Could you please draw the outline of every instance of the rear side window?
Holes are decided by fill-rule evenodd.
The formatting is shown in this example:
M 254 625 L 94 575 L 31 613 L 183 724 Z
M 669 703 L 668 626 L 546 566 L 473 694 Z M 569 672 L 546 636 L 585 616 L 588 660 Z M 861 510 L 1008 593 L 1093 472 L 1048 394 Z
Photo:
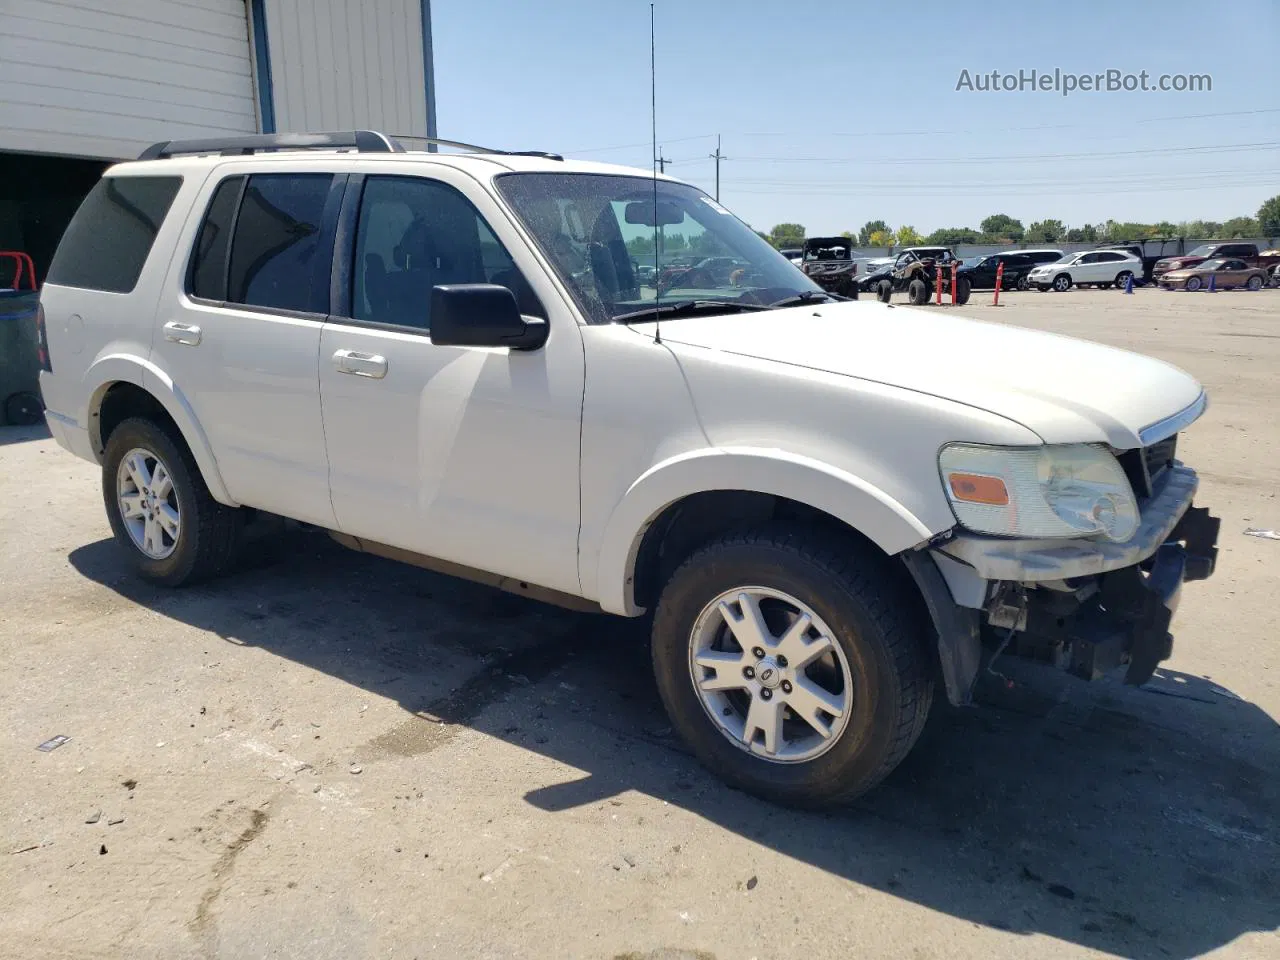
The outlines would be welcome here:
M 130 293 L 136 284 L 161 225 L 182 183 L 182 177 L 109 177 L 101 179 L 84 200 L 65 231 L 46 277 L 47 283 L 118 293 Z
M 211 200 L 197 238 L 191 265 L 190 292 L 194 296 L 216 301 L 226 300 L 226 275 L 227 257 L 234 218 L 244 181 L 244 177 L 230 177 L 220 182 Z
M 226 301 L 243 305 L 302 311 L 316 311 L 313 297 L 318 269 L 329 270 L 320 251 L 319 239 L 325 206 L 333 179 L 331 175 L 303 174 L 287 175 L 251 175 L 236 219 L 231 246 Z

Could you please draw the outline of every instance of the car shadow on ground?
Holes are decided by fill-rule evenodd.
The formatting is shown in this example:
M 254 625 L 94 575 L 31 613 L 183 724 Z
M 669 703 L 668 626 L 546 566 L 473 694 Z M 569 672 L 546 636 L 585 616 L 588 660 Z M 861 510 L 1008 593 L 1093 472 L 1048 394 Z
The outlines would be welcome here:
M 725 788 L 701 768 L 670 733 L 653 687 L 642 623 L 560 610 L 461 581 L 347 551 L 319 535 L 295 535 L 278 543 L 274 558 L 216 583 L 174 592 L 155 588 L 124 572 L 124 557 L 110 540 L 78 548 L 69 557 L 78 572 L 165 616 L 292 660 L 401 703 L 407 714 L 389 749 L 402 756 L 427 751 L 443 727 L 464 725 L 560 761 L 587 774 L 533 791 L 522 799 L 544 811 L 561 811 L 633 790 L 659 798 L 795 860 L 970 922 L 1025 934 L 1041 934 L 1130 957 L 1197 957 L 1251 931 L 1274 932 L 1280 921 L 1280 729 L 1268 714 L 1206 678 L 1163 672 L 1143 690 L 1034 674 L 984 677 L 982 707 L 959 710 L 938 704 L 919 745 L 883 785 L 847 810 L 824 814 L 790 814 Z M 472 676 L 443 696 L 425 694 L 434 662 L 461 654 L 477 658 Z
M 51 434 L 46 423 L 42 422 L 35 425 L 0 425 L 0 446 L 5 446 L 11 444 L 37 440 L 46 440 L 51 438 Z

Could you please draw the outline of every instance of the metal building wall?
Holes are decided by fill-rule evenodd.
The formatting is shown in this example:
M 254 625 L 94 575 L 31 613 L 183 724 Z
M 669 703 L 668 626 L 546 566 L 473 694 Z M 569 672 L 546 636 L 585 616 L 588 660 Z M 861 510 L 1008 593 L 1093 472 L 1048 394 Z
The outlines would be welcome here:
M 167 0 L 0 0 L 0 150 L 110 159 L 134 157 L 143 148 L 156 140 L 251 133 L 257 129 L 245 0 L 202 0 L 196 4 Z
M 316 131 L 366 128 L 407 136 L 428 136 L 427 92 L 424 67 L 423 0 L 253 0 L 261 5 L 254 18 L 255 30 L 264 23 L 275 131 Z M 259 84 L 264 72 L 259 63 Z

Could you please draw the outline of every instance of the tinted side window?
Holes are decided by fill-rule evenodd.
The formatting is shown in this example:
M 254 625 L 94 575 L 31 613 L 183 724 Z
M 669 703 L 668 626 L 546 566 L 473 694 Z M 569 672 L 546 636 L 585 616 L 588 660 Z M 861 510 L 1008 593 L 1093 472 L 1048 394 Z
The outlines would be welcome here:
M 82 203 L 64 233 L 46 277 L 48 283 L 127 294 L 136 284 L 156 236 L 182 182 L 178 176 L 151 177 L 112 177 L 101 179 Z
M 246 305 L 314 312 L 313 296 L 317 269 L 328 269 L 319 253 L 319 237 L 324 209 L 333 177 L 326 174 L 283 174 L 250 176 L 236 222 L 231 252 L 227 301 Z
M 244 178 L 231 177 L 222 181 L 215 190 L 196 240 L 191 264 L 190 293 L 194 296 L 217 301 L 226 300 L 226 271 L 231 229 Z
M 463 195 L 446 184 L 422 178 L 373 176 L 366 179 L 359 212 L 354 255 L 351 313 L 354 319 L 429 329 L 431 289 L 438 284 L 493 283 L 512 289 L 523 313 L 545 317 L 543 308 L 506 251 L 481 216 Z

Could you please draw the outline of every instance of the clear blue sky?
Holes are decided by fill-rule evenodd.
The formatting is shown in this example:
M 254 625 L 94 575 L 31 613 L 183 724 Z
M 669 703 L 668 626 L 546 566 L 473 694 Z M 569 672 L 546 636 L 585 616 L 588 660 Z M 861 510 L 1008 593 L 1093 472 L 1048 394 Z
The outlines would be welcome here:
M 811 235 L 857 228 L 872 218 L 919 229 L 976 225 L 988 213 L 1004 212 L 1025 222 L 1051 217 L 1073 225 L 1110 219 L 1153 222 L 1255 215 L 1262 201 L 1280 191 L 1280 1 L 1123 3 L 1081 0 L 1068 4 L 1027 2 L 802 3 L 755 0 L 657 0 L 657 134 L 671 174 L 712 189 L 715 134 L 722 134 L 721 201 L 759 230 L 781 221 L 802 222 Z M 554 150 L 575 157 L 650 167 L 649 2 L 633 0 L 432 0 L 439 136 L 495 146 Z M 959 75 L 1056 69 L 1081 74 L 1107 71 L 1212 75 L 1212 92 L 956 92 Z

